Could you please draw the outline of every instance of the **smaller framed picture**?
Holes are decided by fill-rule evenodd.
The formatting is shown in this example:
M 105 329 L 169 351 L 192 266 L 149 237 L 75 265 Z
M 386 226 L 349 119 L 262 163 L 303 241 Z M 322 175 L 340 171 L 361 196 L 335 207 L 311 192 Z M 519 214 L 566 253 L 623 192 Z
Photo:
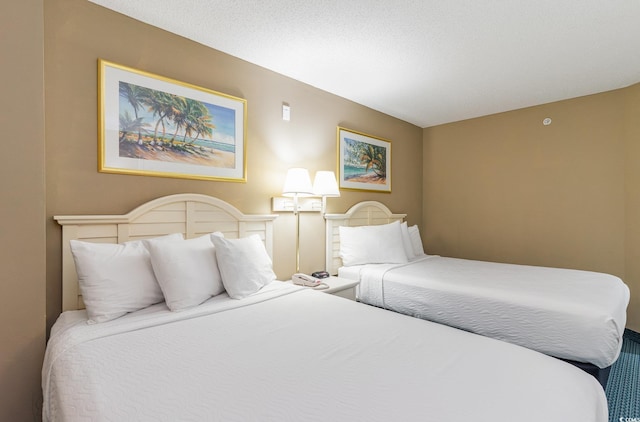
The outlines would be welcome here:
M 338 176 L 340 188 L 345 189 L 391 193 L 391 141 L 341 127 L 337 127 L 338 158 Z

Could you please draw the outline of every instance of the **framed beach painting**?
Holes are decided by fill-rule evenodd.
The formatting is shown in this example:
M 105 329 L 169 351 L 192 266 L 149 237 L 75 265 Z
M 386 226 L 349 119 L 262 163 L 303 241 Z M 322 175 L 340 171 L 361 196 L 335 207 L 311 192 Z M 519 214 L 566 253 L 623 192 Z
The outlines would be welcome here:
M 146 72 L 130 68 L 99 59 L 99 172 L 195 179 L 246 182 L 246 100 Z
M 338 156 L 338 175 L 340 188 L 345 189 L 373 191 L 391 193 L 391 141 L 341 127 L 337 127 Z

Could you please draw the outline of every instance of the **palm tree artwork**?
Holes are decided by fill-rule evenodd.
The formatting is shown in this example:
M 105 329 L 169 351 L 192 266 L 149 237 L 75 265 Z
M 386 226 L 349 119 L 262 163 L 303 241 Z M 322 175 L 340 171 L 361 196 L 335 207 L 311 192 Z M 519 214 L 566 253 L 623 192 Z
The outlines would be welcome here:
M 139 127 L 137 129 L 138 138 L 138 143 L 141 143 L 141 130 L 143 123 L 140 119 L 138 112 L 143 105 L 144 88 L 132 84 L 122 83 L 119 86 L 119 90 L 120 96 L 124 97 L 131 105 L 133 109 L 135 117 L 135 122 L 138 122 Z M 121 129 L 122 127 L 122 120 L 125 116 L 125 122 L 131 120 L 131 117 L 120 115 Z M 122 141 L 124 135 L 120 135 L 120 140 Z
M 119 153 L 120 157 L 211 166 L 227 168 L 235 168 L 235 110 L 178 95 L 125 82 L 119 80 Z
M 344 158 L 343 171 L 345 180 L 356 181 L 366 183 L 385 183 L 386 179 L 387 163 L 387 149 L 384 147 L 348 138 L 344 138 Z

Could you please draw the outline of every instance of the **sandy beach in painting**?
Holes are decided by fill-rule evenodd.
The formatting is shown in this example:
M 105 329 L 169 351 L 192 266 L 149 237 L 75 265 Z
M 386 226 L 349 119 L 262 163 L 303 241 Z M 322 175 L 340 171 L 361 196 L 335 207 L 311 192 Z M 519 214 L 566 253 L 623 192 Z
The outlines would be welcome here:
M 386 184 L 386 178 L 377 175 L 373 173 L 364 175 L 351 177 L 345 180 L 349 182 L 354 182 L 372 184 Z
M 135 141 L 130 141 L 126 140 L 120 144 L 120 156 L 123 157 L 168 162 L 172 162 L 222 168 L 234 168 L 235 162 L 235 153 L 194 145 L 184 145 L 185 150 L 172 148 L 168 146 L 151 145 L 146 142 L 139 146 Z

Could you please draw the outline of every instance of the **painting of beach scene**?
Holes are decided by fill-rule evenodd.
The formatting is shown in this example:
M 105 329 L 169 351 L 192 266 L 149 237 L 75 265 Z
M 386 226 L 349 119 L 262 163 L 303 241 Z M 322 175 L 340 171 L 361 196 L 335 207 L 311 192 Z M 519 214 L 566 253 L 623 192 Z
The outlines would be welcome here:
M 391 141 L 344 128 L 338 127 L 337 133 L 339 157 L 338 171 L 339 175 L 340 188 L 358 190 L 365 190 L 391 193 Z
M 100 60 L 100 116 L 101 120 L 100 171 L 155 176 L 236 181 L 246 181 L 244 132 L 246 108 L 246 100 Z

